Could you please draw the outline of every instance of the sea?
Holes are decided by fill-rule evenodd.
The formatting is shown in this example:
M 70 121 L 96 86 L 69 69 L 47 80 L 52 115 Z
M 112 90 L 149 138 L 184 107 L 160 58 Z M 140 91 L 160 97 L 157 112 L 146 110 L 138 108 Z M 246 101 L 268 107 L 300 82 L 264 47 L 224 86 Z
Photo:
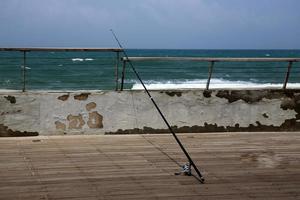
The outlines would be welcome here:
M 28 52 L 26 56 L 26 63 L 24 71 L 23 52 L 16 52 L 0 51 L 0 90 L 22 90 L 24 83 L 24 76 L 26 90 L 53 90 L 57 91 L 90 90 L 111 90 L 120 89 L 123 62 L 119 60 L 118 69 L 116 71 L 116 53 L 112 52 L 107 53 L 99 52 Z M 288 62 L 217 62 L 214 66 L 209 88 L 282 88 L 285 79 L 288 66 Z M 136 61 L 132 62 L 137 71 L 148 89 L 158 90 L 163 89 L 202 89 L 206 87 L 209 71 L 210 62 L 180 61 L 159 61 Z M 296 58 L 300 58 L 300 50 L 198 50 L 194 49 L 190 50 L 184 49 L 126 49 L 128 56 L 141 57 L 231 57 L 243 57 L 250 58 L 255 57 L 270 58 L 275 57 Z M 126 65 L 125 70 L 124 89 L 135 90 L 144 89 L 129 65 Z M 288 83 L 286 88 L 300 88 L 300 63 L 293 63 Z

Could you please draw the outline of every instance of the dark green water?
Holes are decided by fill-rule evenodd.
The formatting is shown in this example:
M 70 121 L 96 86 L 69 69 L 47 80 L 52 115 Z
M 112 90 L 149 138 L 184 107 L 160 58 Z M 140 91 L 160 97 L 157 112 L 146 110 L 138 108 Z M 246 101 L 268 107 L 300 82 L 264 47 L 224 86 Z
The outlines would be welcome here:
M 115 53 L 79 52 L 27 52 L 26 87 L 29 90 L 110 90 L 115 89 L 115 69 L 116 57 Z M 205 62 L 169 61 L 152 61 L 150 62 L 134 62 L 135 66 L 148 87 L 155 89 L 164 88 L 204 88 L 207 79 L 209 63 Z M 271 86 L 280 87 L 284 80 L 288 63 L 263 63 L 221 62 L 215 64 L 211 84 L 212 87 L 234 87 Z M 129 56 L 161 56 L 204 57 L 300 57 L 300 50 L 153 50 L 133 49 L 128 51 Z M 22 87 L 22 77 L 23 55 L 21 52 L 0 52 L 0 89 L 13 89 L 20 90 Z M 289 81 L 291 87 L 300 87 L 300 63 L 294 63 L 292 69 Z M 125 88 L 129 89 L 133 88 L 138 89 L 140 87 L 135 76 L 128 67 L 126 73 Z M 122 66 L 120 63 L 119 74 Z

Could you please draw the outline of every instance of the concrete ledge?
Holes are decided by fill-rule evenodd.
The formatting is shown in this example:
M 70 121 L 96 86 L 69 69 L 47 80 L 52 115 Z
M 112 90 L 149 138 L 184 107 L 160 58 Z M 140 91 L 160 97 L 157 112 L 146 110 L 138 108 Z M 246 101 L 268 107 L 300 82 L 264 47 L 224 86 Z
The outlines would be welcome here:
M 46 135 L 75 134 L 122 134 L 145 133 L 162 133 L 169 132 L 149 99 L 143 91 L 135 90 L 121 92 L 109 91 L 67 92 L 0 92 L 0 136 L 23 136 Z M 154 98 L 170 123 L 177 132 L 211 132 L 244 131 L 300 131 L 300 90 L 213 90 L 208 92 L 201 90 L 177 90 L 167 91 L 151 91 Z

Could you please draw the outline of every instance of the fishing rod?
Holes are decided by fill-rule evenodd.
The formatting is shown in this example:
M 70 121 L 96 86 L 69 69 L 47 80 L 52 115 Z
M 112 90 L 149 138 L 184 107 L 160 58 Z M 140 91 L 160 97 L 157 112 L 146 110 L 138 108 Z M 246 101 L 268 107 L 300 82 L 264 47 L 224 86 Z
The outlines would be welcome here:
M 191 171 L 191 167 L 193 167 L 199 177 L 196 177 L 194 176 L 196 179 L 202 183 L 204 183 L 204 179 L 205 180 L 201 173 L 186 150 L 181 142 L 173 130 L 169 123 L 160 109 L 151 95 L 149 91 L 146 87 L 140 76 L 136 70 L 134 66 L 130 60 L 128 56 L 126 51 L 121 44 L 116 35 L 112 29 L 110 29 L 111 32 L 113 36 L 117 42 L 120 48 L 123 49 L 123 52 L 127 61 L 131 67 L 133 71 L 142 85 L 144 89 L 162 118 L 171 133 L 180 147 L 187 158 L 189 163 L 186 164 L 182 166 L 182 171 L 179 173 L 175 173 L 175 175 L 179 175 L 179 174 L 183 173 L 190 176 L 192 175 Z

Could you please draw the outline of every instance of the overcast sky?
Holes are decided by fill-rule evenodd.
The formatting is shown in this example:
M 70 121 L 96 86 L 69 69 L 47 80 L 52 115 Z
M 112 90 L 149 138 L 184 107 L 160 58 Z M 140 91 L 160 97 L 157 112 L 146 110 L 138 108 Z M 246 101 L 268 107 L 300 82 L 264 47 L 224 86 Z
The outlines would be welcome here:
M 78 47 L 117 47 L 109 30 L 113 28 L 125 48 L 169 48 L 204 49 L 300 49 L 300 0 L 0 0 L 0 46 Z

